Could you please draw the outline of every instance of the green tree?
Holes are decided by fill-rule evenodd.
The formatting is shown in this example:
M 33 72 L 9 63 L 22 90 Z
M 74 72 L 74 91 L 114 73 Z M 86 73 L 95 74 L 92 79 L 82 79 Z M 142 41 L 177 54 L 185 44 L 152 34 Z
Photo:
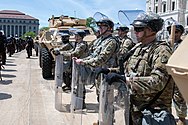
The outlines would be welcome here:
M 44 31 L 49 30 L 49 27 L 42 27 L 41 26 L 40 31 Z
M 86 19 L 86 26 L 92 28 L 93 30 L 95 26 L 96 27 L 95 19 L 92 17 L 90 17 Z
M 31 31 L 29 32 L 27 32 L 20 38 L 25 39 L 26 36 L 31 36 L 33 39 L 36 35 L 36 33 L 35 33 Z

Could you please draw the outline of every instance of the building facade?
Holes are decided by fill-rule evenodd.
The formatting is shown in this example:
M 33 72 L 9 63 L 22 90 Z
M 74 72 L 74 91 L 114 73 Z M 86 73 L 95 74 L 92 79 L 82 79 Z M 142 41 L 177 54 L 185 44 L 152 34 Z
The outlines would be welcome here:
M 3 30 L 5 35 L 8 36 L 12 35 L 13 36 L 21 36 L 27 32 L 33 32 L 37 34 L 39 29 L 39 20 L 29 15 L 27 15 L 19 11 L 13 10 L 4 10 L 0 11 L 0 30 Z
M 188 4 L 187 0 L 146 0 L 146 11 L 150 11 L 158 13 L 161 17 L 165 20 L 172 17 L 173 19 L 177 21 L 181 24 L 186 28 L 188 27 Z

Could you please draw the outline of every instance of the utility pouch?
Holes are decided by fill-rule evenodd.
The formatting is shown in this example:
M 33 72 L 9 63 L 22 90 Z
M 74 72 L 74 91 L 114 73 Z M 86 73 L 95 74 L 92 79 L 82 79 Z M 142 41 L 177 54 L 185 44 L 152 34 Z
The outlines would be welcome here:
M 148 109 L 144 109 L 142 112 L 143 116 L 142 117 L 142 125 L 176 125 L 176 122 L 174 116 L 168 111 L 163 109 L 159 109 L 147 108 Z

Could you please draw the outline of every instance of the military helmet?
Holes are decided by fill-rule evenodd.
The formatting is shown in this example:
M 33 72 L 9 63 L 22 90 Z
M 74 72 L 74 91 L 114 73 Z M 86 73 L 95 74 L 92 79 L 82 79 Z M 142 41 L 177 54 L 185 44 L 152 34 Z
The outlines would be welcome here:
M 183 33 L 185 29 L 184 28 L 181 24 L 175 24 L 176 30 L 178 30 L 182 33 Z M 167 31 L 170 32 L 171 32 L 171 25 L 167 27 Z
M 71 36 L 67 33 L 63 33 L 59 32 L 58 34 L 62 37 L 68 37 Z
M 59 32 L 58 34 L 60 35 L 63 41 L 69 40 L 70 35 L 67 33 L 63 33 Z
M 162 29 L 163 24 L 164 20 L 161 18 L 160 17 L 160 16 L 154 13 L 150 12 L 148 13 L 142 13 L 138 15 L 136 19 L 135 19 L 131 25 L 133 25 L 135 27 L 147 27 L 151 28 L 154 32 L 157 32 Z
M 98 26 L 102 25 L 106 25 L 110 27 L 111 28 L 115 27 L 114 26 L 114 25 L 113 21 L 107 18 L 103 18 L 105 19 L 102 19 L 96 22 Z
M 129 28 L 127 26 L 121 25 L 117 27 L 116 30 L 120 30 L 125 32 L 129 32 Z
M 2 30 L 0 30 L 0 34 L 3 35 L 4 35 L 4 31 Z
M 76 35 L 78 35 L 83 38 L 86 36 L 86 32 L 83 30 L 77 30 L 73 33 Z

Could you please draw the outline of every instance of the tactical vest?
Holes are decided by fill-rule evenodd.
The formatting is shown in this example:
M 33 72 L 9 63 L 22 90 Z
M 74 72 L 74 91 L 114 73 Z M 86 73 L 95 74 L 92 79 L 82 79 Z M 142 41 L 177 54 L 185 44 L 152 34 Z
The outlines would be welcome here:
M 151 66 L 152 62 L 153 54 L 152 54 L 156 48 L 157 48 L 161 45 L 167 45 L 167 43 L 166 42 L 156 41 L 158 42 L 153 42 L 149 44 L 151 45 L 140 47 L 138 47 L 138 46 L 142 46 L 142 44 L 141 43 L 137 43 L 140 45 L 137 45 L 137 49 L 135 51 L 131 58 L 131 66 L 130 68 L 129 66 L 127 71 L 130 73 L 130 70 L 132 74 L 136 73 L 136 76 L 146 76 L 150 75 L 152 68 L 152 64 Z M 129 64 L 130 58 L 126 64 L 126 66 L 128 62 Z
M 107 45 L 111 40 L 115 40 L 116 41 L 116 45 L 115 50 L 111 56 L 106 62 L 106 65 L 109 67 L 117 67 L 118 65 L 117 58 L 120 46 L 118 39 L 116 37 L 110 36 L 112 37 L 109 37 L 107 41 L 108 42 Z
M 94 45 L 95 44 L 93 53 L 90 54 L 90 58 L 93 58 L 98 57 L 98 56 L 106 47 L 112 40 L 117 42 L 116 43 L 116 44 L 114 52 L 112 52 L 113 54 L 106 60 L 104 61 L 106 62 L 100 62 L 105 64 L 101 66 L 106 67 L 117 67 L 117 61 L 116 57 L 117 59 L 117 54 L 119 50 L 119 44 L 118 40 L 114 37 L 110 35 L 104 38 L 99 38 L 95 41 Z
M 142 44 L 138 43 L 139 45 L 139 46 L 135 51 L 134 53 L 127 62 L 126 65 L 127 65 L 126 69 L 126 73 L 128 73 L 128 77 L 132 76 L 142 77 L 146 76 L 151 76 L 152 71 L 155 67 L 153 66 L 154 62 L 151 61 L 153 61 L 159 57 L 161 55 L 153 54 L 155 52 L 155 53 L 158 51 L 155 51 L 157 48 L 161 46 L 168 46 L 168 49 L 169 53 L 173 52 L 172 51 L 170 47 L 169 47 L 166 42 L 155 41 L 149 44 L 150 45 L 144 46 L 142 48 Z M 159 98 L 161 98 L 153 104 L 153 106 L 160 105 L 165 105 L 165 107 L 169 108 L 171 105 L 172 94 L 173 88 L 173 84 L 168 84 L 166 88 Z M 157 91 L 152 91 L 150 94 L 145 94 L 139 93 L 135 95 L 133 95 L 132 100 L 131 102 L 139 109 L 144 105 L 148 103 L 157 93 Z M 167 63 L 169 57 L 165 59 L 161 58 L 161 60 L 159 60 L 165 64 Z M 172 81 L 171 79 L 167 82 L 172 83 Z M 162 72 L 166 74 L 167 74 L 167 71 Z M 145 90 L 144 86 L 141 89 Z M 157 62 L 155 62 L 155 65 L 157 65 Z M 168 77 L 168 75 L 164 76 L 167 77 Z M 140 82 L 139 82 L 140 84 L 142 83 Z M 167 83 L 162 83 L 165 84 Z M 162 82 L 164 82 L 163 80 Z M 155 89 L 157 90 L 157 88 Z M 169 96 L 166 96 L 167 95 Z

